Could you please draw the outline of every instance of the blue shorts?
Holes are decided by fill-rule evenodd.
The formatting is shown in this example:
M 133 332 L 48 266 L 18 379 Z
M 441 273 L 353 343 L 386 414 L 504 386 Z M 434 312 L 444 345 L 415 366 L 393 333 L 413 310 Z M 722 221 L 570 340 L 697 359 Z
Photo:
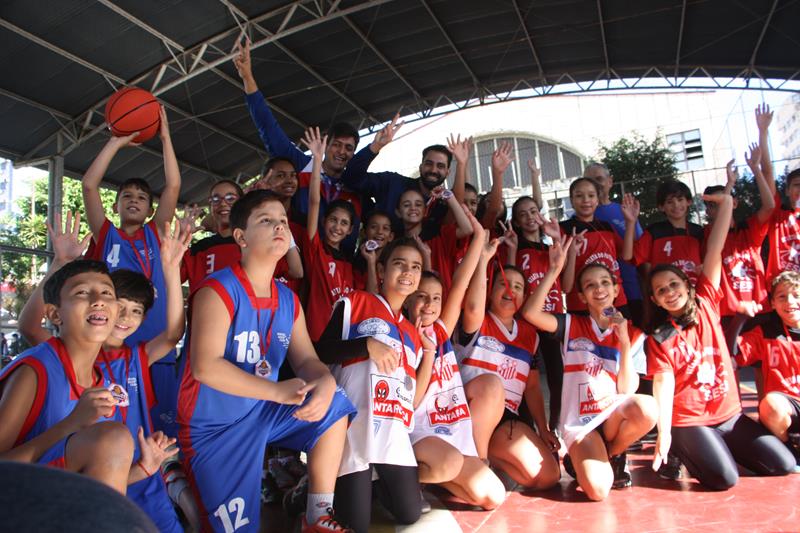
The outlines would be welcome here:
M 153 388 L 157 403 L 151 408 L 150 413 L 154 431 L 162 431 L 170 437 L 177 437 L 178 432 L 177 417 L 177 408 L 178 394 L 180 382 L 175 362 L 169 363 L 162 360 L 151 365 L 149 369 Z
M 126 495 L 141 508 L 150 518 L 161 533 L 180 533 L 184 532 L 167 492 L 165 483 L 159 471 L 149 477 L 128 486 Z
M 188 464 L 188 475 L 199 504 L 201 516 L 204 520 L 204 530 L 258 532 L 261 506 L 260 493 L 264 454 L 267 444 L 302 451 L 310 451 L 322 435 L 343 416 L 355 416 L 356 409 L 338 387 L 327 413 L 322 419 L 316 422 L 307 422 L 298 420 L 292 416 L 301 406 L 264 402 L 233 424 L 217 427 L 189 428 L 191 439 L 191 450 L 184 449 L 184 455 L 190 457 Z

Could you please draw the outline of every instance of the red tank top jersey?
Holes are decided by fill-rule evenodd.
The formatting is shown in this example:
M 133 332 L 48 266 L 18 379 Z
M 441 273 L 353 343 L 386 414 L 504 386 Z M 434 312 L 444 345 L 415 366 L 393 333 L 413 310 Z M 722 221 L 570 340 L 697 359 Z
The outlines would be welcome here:
M 520 243 L 515 262 L 516 266 L 523 271 L 527 285 L 526 296 L 531 294 L 539 284 L 549 268 L 548 246 L 542 243 L 525 241 Z M 543 310 L 550 313 L 563 313 L 564 309 L 560 279 L 557 278 L 546 298 Z
M 775 198 L 776 204 L 768 229 L 769 248 L 768 265 L 766 275 L 766 283 L 770 283 L 774 277 L 784 271 L 800 271 L 800 209 L 789 210 L 781 208 L 781 198 L 777 193 Z
M 224 237 L 219 234 L 214 234 L 195 243 L 188 249 L 183 258 L 181 265 L 181 280 L 189 282 L 189 295 L 193 294 L 199 287 L 202 281 L 209 275 L 239 262 L 241 258 L 241 251 L 232 236 Z
M 687 222 L 687 229 L 676 228 L 668 221 L 661 221 L 648 226 L 640 238 L 635 242 L 633 262 L 638 265 L 648 262 L 652 265 L 663 264 L 671 264 L 678 267 L 688 276 L 692 283 L 696 285 L 699 274 L 699 267 L 702 262 L 701 252 L 704 235 L 702 226 Z
M 439 274 L 443 287 L 443 296 L 447 294 L 452 284 L 452 279 L 455 269 L 462 261 L 466 253 L 466 249 L 470 243 L 469 239 L 458 239 L 456 236 L 457 226 L 454 224 L 445 224 L 441 226 L 438 234 L 425 242 L 431 248 L 431 266 L 433 270 Z
M 698 325 L 686 328 L 679 327 L 670 321 L 658 328 L 647 340 L 648 375 L 653 375 L 664 372 L 675 374 L 672 425 L 678 427 L 719 424 L 741 411 L 738 389 L 729 353 L 720 324 L 719 305 L 722 295 L 720 290 L 712 286 L 702 274 L 696 285 Z
M 276 279 L 293 290 L 296 294 L 300 294 L 300 290 L 306 276 L 305 271 L 303 277 L 298 279 L 292 279 L 287 277 L 289 267 L 286 255 L 277 263 L 274 275 Z M 290 230 L 297 246 L 300 257 L 305 266 L 303 251 L 308 247 L 308 234 L 305 227 L 291 220 L 289 223 Z
M 588 223 L 578 220 L 574 216 L 568 220 L 560 222 L 562 234 L 572 235 L 573 229 L 578 233 L 586 230 L 584 244 L 578 252 L 576 258 L 575 273 L 576 279 L 581 270 L 586 264 L 595 263 L 600 263 L 605 265 L 613 272 L 620 290 L 614 304 L 617 308 L 626 304 L 627 300 L 623 290 L 619 264 L 617 258 L 623 247 L 623 241 L 610 223 L 604 221 L 594 220 Z M 586 304 L 580 301 L 576 285 L 567 296 L 567 308 L 570 313 L 587 309 Z
M 304 260 L 304 268 L 308 271 L 303 274 L 309 281 L 309 288 L 308 301 L 306 307 L 306 317 L 310 338 L 316 342 L 322 333 L 330 318 L 333 306 L 335 302 L 352 291 L 354 282 L 351 263 L 342 257 L 335 257 L 329 253 L 317 232 L 306 248 Z
M 765 393 L 778 392 L 791 396 L 800 400 L 800 341 L 794 340 L 789 329 L 784 324 L 776 313 L 771 313 L 769 321 L 745 333 L 738 338 L 739 352 L 737 356 L 737 361 L 740 365 L 747 366 L 761 362 L 764 379 L 764 389 Z
M 765 310 L 770 308 L 766 283 L 765 270 L 760 251 L 769 228 L 768 223 L 760 223 L 755 215 L 728 233 L 722 253 L 722 271 L 720 286 L 723 296 L 720 306 L 721 316 L 730 316 L 736 314 L 737 302 L 754 301 L 760 303 Z M 704 229 L 706 240 L 710 232 L 711 225 L 707 225 Z

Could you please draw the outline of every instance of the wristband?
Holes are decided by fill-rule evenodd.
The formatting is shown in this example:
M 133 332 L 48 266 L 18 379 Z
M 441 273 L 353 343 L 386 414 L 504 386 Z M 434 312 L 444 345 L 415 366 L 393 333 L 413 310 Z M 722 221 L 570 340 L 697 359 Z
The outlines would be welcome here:
M 451 190 L 447 189 L 446 189 L 442 191 L 441 195 L 441 199 L 445 201 L 449 200 L 450 199 L 454 196 L 454 194 Z
M 153 475 L 149 472 L 147 470 L 142 464 L 141 459 L 137 461 L 136 465 L 145 473 L 147 477 L 151 477 L 149 476 Z

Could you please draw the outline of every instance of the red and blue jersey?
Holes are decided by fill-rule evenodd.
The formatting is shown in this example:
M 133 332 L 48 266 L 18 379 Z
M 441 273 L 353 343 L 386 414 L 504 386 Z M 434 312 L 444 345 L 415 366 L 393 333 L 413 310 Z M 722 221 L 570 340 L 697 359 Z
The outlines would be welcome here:
M 527 383 L 528 375 L 532 366 L 535 372 L 535 353 L 538 347 L 539 339 L 534 327 L 524 320 L 515 320 L 510 332 L 495 315 L 488 311 L 480 328 L 465 345 L 456 347 L 461 366 L 461 376 L 465 384 L 482 374 L 493 373 L 501 378 L 505 391 L 505 407 L 517 414 Z
M 228 332 L 224 354 L 225 360 L 254 376 L 256 365 L 266 362 L 269 372 L 268 379 L 274 382 L 278 381 L 278 371 L 284 361 L 291 338 L 291 331 L 299 311 L 299 303 L 296 295 L 284 285 L 273 281 L 271 298 L 258 298 L 240 263 L 209 275 L 201 287 L 209 287 L 222 299 L 228 311 L 231 323 Z M 194 379 L 191 369 L 192 347 L 189 345 L 179 393 L 178 418 L 182 433 L 196 427 L 211 427 L 235 423 L 243 414 L 255 408 L 262 400 L 231 395 L 212 388 Z
M 71 359 L 62 341 L 56 337 L 52 337 L 45 342 L 24 352 L 0 373 L 0 384 L 22 365 L 26 365 L 35 371 L 37 378 L 37 390 L 33 404 L 16 439 L 14 446 L 20 445 L 43 433 L 70 415 L 77 405 L 84 388 L 78 384 Z M 48 450 L 38 459 L 38 463 L 64 467 L 65 463 L 66 437 Z M 112 382 L 107 370 L 96 364 L 94 370 L 92 387 L 109 387 Z M 115 409 L 112 417 L 100 419 L 97 421 L 120 420 L 120 409 Z
M 152 220 L 136 232 L 133 236 L 129 236 L 106 219 L 96 240 L 95 246 L 90 257 L 106 263 L 110 271 L 125 269 L 141 273 L 151 281 L 155 290 L 155 298 L 152 308 L 148 310 L 143 322 L 136 331 L 126 339 L 126 344 L 133 346 L 153 339 L 164 331 L 166 322 L 166 287 L 160 258 L 160 242 L 157 229 Z
M 133 347 L 125 346 L 119 349 L 104 350 L 97 362 L 107 366 L 113 382 L 125 388 L 128 394 L 129 407 L 117 407 L 123 421 L 131 432 L 134 443 L 134 461 L 138 461 L 141 456 L 137 435 L 139 426 L 143 428 L 145 437 L 151 435 L 153 431 L 150 410 L 155 403 L 155 396 L 150 378 L 148 359 L 144 343 Z M 128 486 L 127 496 L 143 509 L 153 521 L 161 532 L 183 532 L 167 492 L 165 483 L 159 471 L 146 478 Z

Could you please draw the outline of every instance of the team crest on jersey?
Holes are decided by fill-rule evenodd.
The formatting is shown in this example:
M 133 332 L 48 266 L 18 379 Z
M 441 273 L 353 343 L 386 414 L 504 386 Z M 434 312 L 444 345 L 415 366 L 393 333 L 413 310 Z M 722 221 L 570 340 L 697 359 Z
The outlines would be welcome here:
M 497 370 L 498 374 L 506 380 L 510 380 L 515 378 L 517 374 L 517 367 L 518 361 L 515 359 L 506 357 L 498 368 Z
M 481 336 L 477 342 L 478 345 L 490 351 L 498 353 L 503 353 L 505 350 L 505 345 L 499 341 L 495 338 L 490 336 Z
M 381 400 L 385 400 L 388 398 L 390 390 L 388 384 L 385 380 L 379 380 L 375 386 L 374 395 L 375 398 Z
M 593 355 L 585 364 L 584 369 L 586 373 L 592 376 L 597 376 L 603 368 L 603 361 L 599 358 Z
M 587 338 L 583 337 L 578 338 L 569 340 L 568 345 L 569 350 L 574 351 L 579 351 L 594 352 L 596 347 L 592 341 Z
M 365 336 L 372 336 L 380 334 L 388 335 L 390 332 L 390 327 L 388 323 L 379 318 L 370 318 L 360 323 L 357 328 L 358 333 Z
M 288 349 L 290 342 L 291 337 L 291 333 L 287 334 L 283 332 L 278 332 L 277 331 L 276 336 L 278 340 L 284 348 Z

